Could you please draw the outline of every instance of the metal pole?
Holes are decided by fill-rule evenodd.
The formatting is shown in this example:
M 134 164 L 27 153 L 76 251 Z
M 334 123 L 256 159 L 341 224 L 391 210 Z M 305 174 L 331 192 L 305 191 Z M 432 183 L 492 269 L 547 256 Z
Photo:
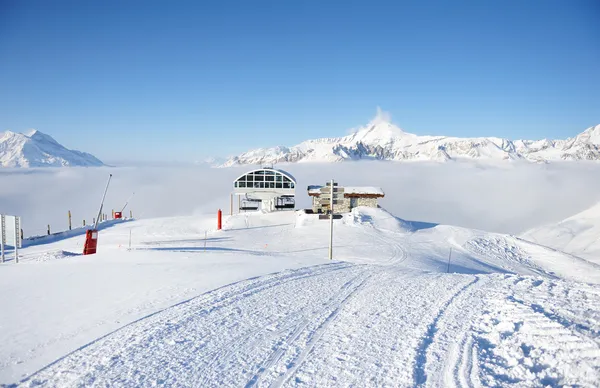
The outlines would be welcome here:
M 0 254 L 2 263 L 6 262 L 5 261 L 5 240 L 6 236 L 5 221 L 5 215 L 0 215 Z
M 108 182 L 107 183 L 102 199 L 100 207 L 96 221 L 93 228 L 95 231 L 97 228 L 97 224 L 101 216 L 104 202 L 106 195 L 110 183 L 111 177 L 112 179 L 112 174 L 109 174 Z
M 134 195 L 135 193 L 134 191 L 132 194 L 127 200 L 125 204 L 121 210 L 121 214 L 123 212 L 128 204 L 128 203 Z
M 449 273 L 450 265 L 451 256 L 452 252 L 452 247 L 450 247 L 448 262 L 447 273 Z
M 329 260 L 332 260 L 332 255 L 333 235 L 333 210 L 334 212 L 333 203 L 334 205 L 333 196 L 333 187 L 334 181 L 332 178 L 331 182 L 330 191 L 330 232 L 329 253 Z

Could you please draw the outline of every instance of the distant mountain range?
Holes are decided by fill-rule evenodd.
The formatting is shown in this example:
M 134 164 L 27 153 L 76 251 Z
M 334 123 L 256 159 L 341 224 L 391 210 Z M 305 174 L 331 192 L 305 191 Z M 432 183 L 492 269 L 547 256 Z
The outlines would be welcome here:
M 105 164 L 92 155 L 87 153 L 74 150 L 70 150 L 60 144 L 50 136 L 36 130 L 31 130 L 25 133 L 17 133 L 9 131 L 0 132 L 0 167 L 50 167 L 73 166 L 101 166 Z
M 564 140 L 511 140 L 492 137 L 470 138 L 462 138 L 442 136 L 421 136 L 405 132 L 395 125 L 383 114 L 379 111 L 376 117 L 370 123 L 347 136 L 336 138 L 324 138 L 305 141 L 295 146 L 289 147 L 283 146 L 255 149 L 230 158 L 219 166 L 224 167 L 252 164 L 251 165 L 304 162 L 335 162 L 367 159 L 401 161 L 446 161 L 458 159 L 513 160 L 526 160 L 534 162 L 546 162 L 558 160 L 600 160 L 600 124 L 589 128 L 575 137 Z

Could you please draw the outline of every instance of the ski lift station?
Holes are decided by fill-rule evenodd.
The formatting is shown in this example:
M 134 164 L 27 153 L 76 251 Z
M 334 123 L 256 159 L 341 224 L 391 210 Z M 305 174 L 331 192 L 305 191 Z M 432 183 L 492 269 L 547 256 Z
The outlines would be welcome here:
M 267 212 L 282 210 L 294 210 L 295 206 L 295 196 L 296 180 L 292 175 L 285 171 L 266 167 L 248 172 L 237 178 L 234 182 L 234 194 L 238 196 L 239 210 L 244 211 L 262 210 Z

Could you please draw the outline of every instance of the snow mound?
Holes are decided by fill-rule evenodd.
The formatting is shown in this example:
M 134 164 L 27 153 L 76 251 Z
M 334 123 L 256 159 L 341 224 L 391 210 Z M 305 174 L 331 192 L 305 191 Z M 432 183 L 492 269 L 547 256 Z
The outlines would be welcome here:
M 396 217 L 385 210 L 381 208 L 375 208 L 360 206 L 351 210 L 351 217 L 345 218 L 346 224 L 357 226 L 370 227 L 380 230 L 390 231 L 397 233 L 406 233 L 413 232 L 415 229 L 412 223 Z
M 572 254 L 600 264 L 600 202 L 586 210 L 557 223 L 543 226 L 529 230 L 521 235 L 521 238 Z
M 35 256 L 35 261 L 43 261 L 41 262 L 59 260 L 72 257 L 81 256 L 81 254 L 62 250 L 57 250 L 59 251 L 53 251 L 45 252 L 41 254 Z

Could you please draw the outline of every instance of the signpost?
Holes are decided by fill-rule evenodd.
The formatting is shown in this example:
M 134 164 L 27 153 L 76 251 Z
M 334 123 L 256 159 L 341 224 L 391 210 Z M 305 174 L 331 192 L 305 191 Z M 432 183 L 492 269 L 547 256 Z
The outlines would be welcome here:
M 330 210 L 329 208 L 330 214 L 330 232 L 329 253 L 329 260 L 332 260 L 332 254 L 333 236 L 333 232 L 334 206 L 335 202 L 334 198 L 336 189 L 333 189 L 333 195 L 330 195 Z M 334 187 L 334 180 L 332 178 L 330 185 L 330 187 Z M 336 186 L 338 184 L 336 183 L 335 183 Z M 328 188 L 323 188 L 326 189 Z
M 18 249 L 22 247 L 22 242 L 20 230 L 21 230 L 21 221 L 19 216 L 4 215 L 0 215 L 0 251 L 1 263 L 5 262 L 5 250 L 7 245 L 10 245 L 14 247 L 15 258 L 15 262 L 19 263 Z

